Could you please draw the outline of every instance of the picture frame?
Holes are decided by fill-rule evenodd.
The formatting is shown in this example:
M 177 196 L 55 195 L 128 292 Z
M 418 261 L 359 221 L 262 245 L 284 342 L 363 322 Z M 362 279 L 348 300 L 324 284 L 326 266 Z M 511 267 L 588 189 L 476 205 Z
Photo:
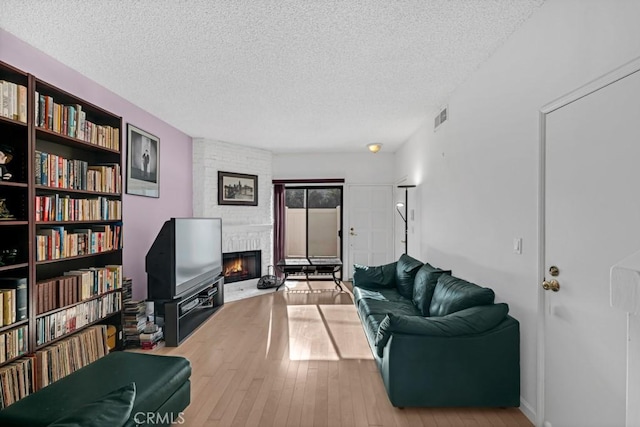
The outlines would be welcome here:
M 159 198 L 159 169 L 160 165 L 159 152 L 159 138 L 129 123 L 127 125 L 127 152 L 126 175 L 126 193 L 128 194 L 148 197 Z
M 218 171 L 218 205 L 233 205 L 254 206 L 258 206 L 258 179 L 257 175 L 246 174 L 230 172 Z

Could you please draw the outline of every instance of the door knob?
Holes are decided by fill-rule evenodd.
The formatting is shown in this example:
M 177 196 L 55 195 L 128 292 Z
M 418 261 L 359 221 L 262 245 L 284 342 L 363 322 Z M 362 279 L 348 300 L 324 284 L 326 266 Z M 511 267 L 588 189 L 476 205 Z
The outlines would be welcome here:
M 558 292 L 560 288 L 560 285 L 558 281 L 554 279 L 550 280 L 552 281 L 547 281 L 545 280 L 542 285 L 543 289 L 546 290 L 550 290 L 554 292 Z

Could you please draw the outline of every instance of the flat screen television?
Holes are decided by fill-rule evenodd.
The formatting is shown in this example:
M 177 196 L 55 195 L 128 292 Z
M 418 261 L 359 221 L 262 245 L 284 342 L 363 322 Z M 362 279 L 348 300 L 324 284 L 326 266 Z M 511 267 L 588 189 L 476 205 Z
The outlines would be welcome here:
M 153 300 L 167 300 L 179 298 L 198 291 L 210 284 L 222 274 L 222 222 L 220 218 L 172 218 L 164 223 L 147 254 L 145 260 L 145 266 L 147 277 L 148 299 Z

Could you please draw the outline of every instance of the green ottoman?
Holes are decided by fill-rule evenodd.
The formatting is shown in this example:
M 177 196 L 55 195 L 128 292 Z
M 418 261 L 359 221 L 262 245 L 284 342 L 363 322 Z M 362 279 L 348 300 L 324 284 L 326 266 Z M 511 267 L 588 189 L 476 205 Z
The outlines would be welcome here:
M 33 427 L 46 426 L 59 419 L 77 412 L 85 420 L 91 420 L 91 412 L 95 413 L 94 420 L 110 412 L 123 411 L 113 405 L 105 396 L 131 384 L 135 383 L 135 398 L 129 419 L 122 425 L 127 426 L 150 425 L 168 425 L 183 419 L 181 413 L 190 404 L 190 384 L 191 366 L 189 361 L 183 357 L 164 356 L 125 352 L 114 352 L 0 411 L 0 426 L 6 427 L 19 426 L 28 426 Z M 86 425 L 88 421 L 83 421 L 82 425 Z M 111 404 L 111 408 L 104 407 Z

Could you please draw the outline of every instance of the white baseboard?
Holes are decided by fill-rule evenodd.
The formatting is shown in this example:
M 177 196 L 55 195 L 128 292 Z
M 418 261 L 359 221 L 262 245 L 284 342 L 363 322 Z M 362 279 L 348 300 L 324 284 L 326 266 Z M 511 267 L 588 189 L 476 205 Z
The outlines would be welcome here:
M 530 404 L 524 399 L 523 399 L 521 395 L 520 400 L 521 405 L 520 408 L 519 408 L 524 415 L 529 419 L 534 426 L 536 425 L 536 412 Z

